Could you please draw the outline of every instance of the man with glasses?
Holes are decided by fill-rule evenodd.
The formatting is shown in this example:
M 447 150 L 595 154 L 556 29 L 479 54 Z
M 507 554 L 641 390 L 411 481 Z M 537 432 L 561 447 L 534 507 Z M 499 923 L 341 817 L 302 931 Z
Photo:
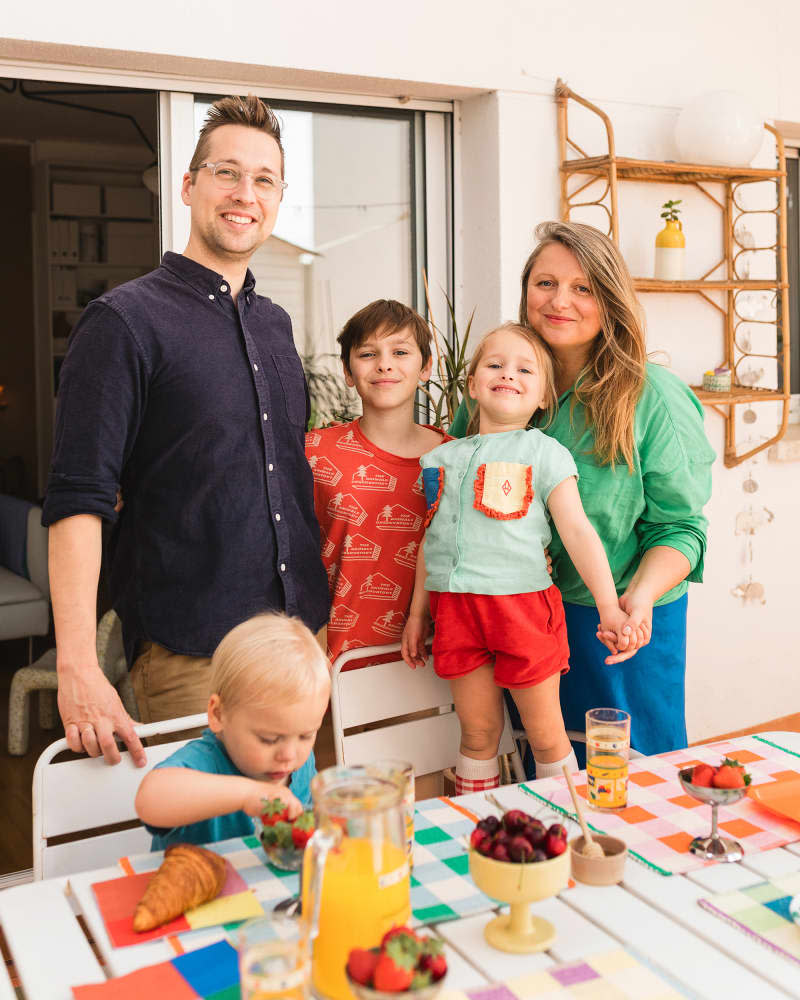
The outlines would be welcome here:
M 299 617 L 316 632 L 326 624 L 329 608 L 327 578 L 319 556 L 319 529 L 314 513 L 312 476 L 304 455 L 304 435 L 309 409 L 307 389 L 287 313 L 257 292 L 247 263 L 273 231 L 285 184 L 279 121 L 262 101 L 251 96 L 219 100 L 210 109 L 180 191 L 191 212 L 191 236 L 183 254 L 167 252 L 155 272 L 117 287 L 89 304 L 75 328 L 60 377 L 55 444 L 42 521 L 50 527 L 50 579 L 57 646 L 59 707 L 70 749 L 119 762 L 114 735 L 128 746 L 137 765 L 145 764 L 145 753 L 116 692 L 101 672 L 94 649 L 102 521 L 114 525 L 108 549 L 112 603 L 122 619 L 124 643 L 143 723 L 204 712 L 209 694 L 209 658 L 228 630 L 261 610 L 278 609 Z

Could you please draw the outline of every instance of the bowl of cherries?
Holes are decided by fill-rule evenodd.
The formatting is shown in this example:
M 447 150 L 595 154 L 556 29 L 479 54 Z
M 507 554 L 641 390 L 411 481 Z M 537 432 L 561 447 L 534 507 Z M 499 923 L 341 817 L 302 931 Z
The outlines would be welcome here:
M 492 898 L 509 904 L 510 911 L 491 920 L 484 930 L 484 935 L 489 944 L 500 950 L 519 953 L 539 951 L 550 946 L 555 938 L 555 929 L 549 921 L 531 914 L 530 903 L 552 896 L 567 886 L 570 872 L 570 856 L 567 850 L 567 831 L 560 822 L 548 826 L 521 810 L 508 810 L 501 818 L 493 816 L 480 820 L 470 837 L 469 863 L 471 876 L 479 889 Z

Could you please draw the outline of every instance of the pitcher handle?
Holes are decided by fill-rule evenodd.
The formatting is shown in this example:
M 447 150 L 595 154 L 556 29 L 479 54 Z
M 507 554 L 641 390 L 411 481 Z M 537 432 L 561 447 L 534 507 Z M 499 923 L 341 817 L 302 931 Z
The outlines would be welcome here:
M 334 823 L 318 828 L 307 843 L 303 860 L 303 883 L 307 882 L 305 868 L 308 863 L 311 867 L 308 879 L 309 908 L 308 913 L 308 931 L 310 940 L 315 939 L 318 934 L 323 880 L 326 860 L 330 850 L 338 846 L 343 836 L 341 828 Z

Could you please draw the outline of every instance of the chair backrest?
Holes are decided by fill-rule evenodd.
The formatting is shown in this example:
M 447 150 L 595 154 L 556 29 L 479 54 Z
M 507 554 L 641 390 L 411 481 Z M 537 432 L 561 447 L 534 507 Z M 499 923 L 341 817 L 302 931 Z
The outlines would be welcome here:
M 362 764 L 382 758 L 402 759 L 412 763 L 416 775 L 440 771 L 455 764 L 460 744 L 460 728 L 448 682 L 435 674 L 430 657 L 425 667 L 411 670 L 399 656 L 393 661 L 346 671 L 341 670 L 350 661 L 400 652 L 400 644 L 357 648 L 341 654 L 333 663 L 331 705 L 336 762 L 340 765 Z M 515 754 L 516 750 L 507 713 L 499 753 Z M 401 717 L 434 710 L 434 714 L 406 720 Z M 344 732 L 357 727 L 369 727 L 364 731 L 349 733 Z
M 147 764 L 143 769 L 135 767 L 127 751 L 121 752 L 122 762 L 113 766 L 106 765 L 103 759 L 86 757 L 53 763 L 53 758 L 68 749 L 65 738 L 50 745 L 39 757 L 33 774 L 33 858 L 34 880 L 105 866 L 128 854 L 148 851 L 152 837 L 139 822 L 134 807 L 135 796 L 142 779 L 147 772 L 185 743 L 185 739 L 146 748 Z M 170 734 L 205 726 L 208 715 L 202 714 L 135 727 L 140 737 Z M 97 829 L 136 820 L 138 826 L 99 834 Z M 48 841 L 68 835 L 79 838 L 53 844 Z

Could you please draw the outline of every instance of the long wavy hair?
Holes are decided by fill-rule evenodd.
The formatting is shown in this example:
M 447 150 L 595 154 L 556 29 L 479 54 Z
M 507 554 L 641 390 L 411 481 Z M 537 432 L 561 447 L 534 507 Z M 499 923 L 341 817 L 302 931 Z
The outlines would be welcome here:
M 646 345 L 642 315 L 630 273 L 617 247 L 597 229 L 583 224 L 551 221 L 537 225 L 535 233 L 538 244 L 526 261 L 521 278 L 520 324 L 530 326 L 527 313 L 527 287 L 531 271 L 545 246 L 558 243 L 573 253 L 585 275 L 599 310 L 600 331 L 591 345 L 588 360 L 578 376 L 571 404 L 571 419 L 577 402 L 583 404 L 588 425 L 592 427 L 594 435 L 594 454 L 600 465 L 623 461 L 633 471 L 634 431 L 634 411 L 645 381 Z
M 541 408 L 546 416 L 542 426 L 548 426 L 555 414 L 558 399 L 555 380 L 555 361 L 550 349 L 542 337 L 528 324 L 519 324 L 508 322 L 487 332 L 479 342 L 471 359 L 467 372 L 467 384 L 474 375 L 485 351 L 488 339 L 495 333 L 503 331 L 515 333 L 525 339 L 531 347 L 539 364 L 539 373 L 542 383 L 545 406 Z M 468 436 L 478 433 L 480 422 L 480 408 L 474 404 L 468 423 L 466 432 Z

